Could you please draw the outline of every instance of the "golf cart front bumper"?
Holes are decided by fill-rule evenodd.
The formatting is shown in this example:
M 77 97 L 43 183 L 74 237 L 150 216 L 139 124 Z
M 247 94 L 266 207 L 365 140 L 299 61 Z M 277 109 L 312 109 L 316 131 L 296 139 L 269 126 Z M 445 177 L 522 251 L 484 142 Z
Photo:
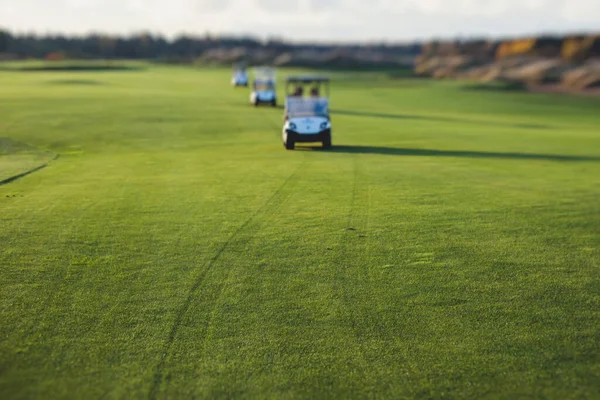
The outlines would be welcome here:
M 326 141 L 330 137 L 331 133 L 331 129 L 327 129 L 315 134 L 301 134 L 294 131 L 287 129 L 288 140 L 292 139 L 291 140 L 295 143 L 306 143 L 321 142 Z

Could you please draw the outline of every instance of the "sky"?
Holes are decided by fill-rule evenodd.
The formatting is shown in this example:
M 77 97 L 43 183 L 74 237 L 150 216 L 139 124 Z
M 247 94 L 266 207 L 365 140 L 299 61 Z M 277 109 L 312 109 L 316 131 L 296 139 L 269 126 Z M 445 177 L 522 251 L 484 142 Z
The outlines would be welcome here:
M 600 31 L 600 0 L 0 0 L 0 27 L 15 32 L 81 34 L 90 33 L 125 34 L 148 32 L 172 37 L 182 34 L 204 34 L 251 35 L 263 39 L 274 37 L 295 41 L 348 42 L 382 41 L 395 42 L 441 38 L 497 37 L 524 36 L 531 34 Z

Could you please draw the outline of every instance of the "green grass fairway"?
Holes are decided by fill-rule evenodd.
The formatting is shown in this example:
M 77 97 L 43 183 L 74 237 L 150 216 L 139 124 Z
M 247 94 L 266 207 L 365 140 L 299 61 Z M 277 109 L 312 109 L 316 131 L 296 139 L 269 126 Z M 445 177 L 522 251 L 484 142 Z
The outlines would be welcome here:
M 498 398 L 596 399 L 600 397 L 600 99 L 523 93 L 458 83 L 389 78 L 384 74 L 332 73 L 333 152 L 306 147 L 286 152 L 281 143 L 282 109 L 250 107 L 247 89 L 231 89 L 229 70 L 152 67 L 118 71 L 0 71 L 0 137 L 60 155 L 45 168 L 0 187 L 0 399 L 337 398 Z

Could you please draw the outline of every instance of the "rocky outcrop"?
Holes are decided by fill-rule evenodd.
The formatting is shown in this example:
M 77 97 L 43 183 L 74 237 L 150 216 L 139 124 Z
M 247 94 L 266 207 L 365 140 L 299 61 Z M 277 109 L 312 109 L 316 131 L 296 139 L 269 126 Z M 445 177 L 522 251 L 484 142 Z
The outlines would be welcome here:
M 485 82 L 500 81 L 520 84 L 524 87 L 546 85 L 562 85 L 573 89 L 582 90 L 598 86 L 600 77 L 600 34 L 583 37 L 547 38 L 549 37 L 524 39 L 501 42 L 492 42 L 476 41 L 463 43 L 457 42 L 434 42 L 425 44 L 421 55 L 415 59 L 414 74 L 439 79 L 453 79 L 458 78 Z
M 586 89 L 599 88 L 600 86 L 600 59 L 598 60 L 592 60 L 584 65 L 569 71 L 562 76 L 562 84 L 567 87 L 580 90 Z
M 574 68 L 570 63 L 560 59 L 552 58 L 554 59 L 540 59 L 534 60 L 521 66 L 509 69 L 503 73 L 503 76 L 512 81 L 519 81 L 528 84 L 537 84 L 556 83 L 561 81 L 564 74 Z

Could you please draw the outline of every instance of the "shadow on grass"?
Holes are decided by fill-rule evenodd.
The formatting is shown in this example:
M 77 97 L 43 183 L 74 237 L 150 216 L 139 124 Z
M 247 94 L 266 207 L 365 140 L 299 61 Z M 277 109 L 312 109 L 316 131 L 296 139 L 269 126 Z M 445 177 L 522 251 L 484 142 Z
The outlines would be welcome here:
M 141 66 L 119 65 L 110 65 L 80 64 L 67 65 L 64 64 L 60 65 L 42 65 L 32 66 L 10 67 L 0 67 L 0 70 L 16 72 L 123 72 L 142 71 L 147 69 Z
M 57 160 L 59 157 L 58 153 L 50 160 L 36 167 L 22 173 L 15 175 L 9 177 L 2 180 L 0 180 L 0 186 L 5 185 L 6 185 L 22 178 L 32 174 L 45 168 L 50 164 L 50 162 Z
M 372 79 L 368 80 L 364 79 L 358 80 L 349 80 L 344 82 L 344 89 L 349 89 L 354 90 L 358 89 L 371 90 L 379 90 L 384 89 L 391 90 L 419 88 L 423 88 L 432 85 L 431 81 L 410 77 L 407 78 L 401 77 L 385 79 Z
M 382 118 L 404 120 L 414 120 L 434 122 L 455 123 L 465 123 L 483 125 L 488 125 L 505 127 L 539 129 L 552 129 L 552 126 L 538 124 L 516 123 L 506 123 L 495 121 L 482 121 L 448 117 L 428 116 L 405 114 L 395 114 L 379 113 L 365 112 L 346 110 L 331 110 L 332 115 L 342 115 L 360 117 Z
M 56 80 L 50 81 L 47 83 L 54 85 L 72 85 L 76 86 L 78 85 L 87 86 L 104 85 L 104 83 L 99 81 L 91 80 L 82 80 L 73 79 L 69 80 Z
M 359 74 L 368 73 L 381 73 L 392 74 L 396 76 L 402 75 L 403 76 L 414 76 L 413 67 L 399 65 L 394 63 L 384 64 L 366 64 L 344 65 L 338 65 L 331 63 L 320 63 L 291 66 L 289 67 L 307 69 L 313 71 L 319 71 L 337 73 L 354 73 Z
M 470 84 L 462 86 L 462 90 L 471 91 L 480 91 L 503 92 L 523 92 L 527 90 L 527 86 L 521 82 L 516 82 L 512 83 L 488 83 Z
M 553 161 L 561 161 L 600 162 L 600 157 L 596 156 L 582 156 L 570 155 L 503 152 L 468 151 L 466 150 L 440 150 L 430 149 L 408 148 L 379 147 L 375 146 L 345 145 L 340 145 L 328 150 L 326 150 L 319 146 L 309 146 L 297 147 L 298 150 L 311 151 L 321 151 L 331 153 L 354 154 L 368 154 L 397 156 L 442 157 L 477 158 L 502 159 L 538 160 Z

